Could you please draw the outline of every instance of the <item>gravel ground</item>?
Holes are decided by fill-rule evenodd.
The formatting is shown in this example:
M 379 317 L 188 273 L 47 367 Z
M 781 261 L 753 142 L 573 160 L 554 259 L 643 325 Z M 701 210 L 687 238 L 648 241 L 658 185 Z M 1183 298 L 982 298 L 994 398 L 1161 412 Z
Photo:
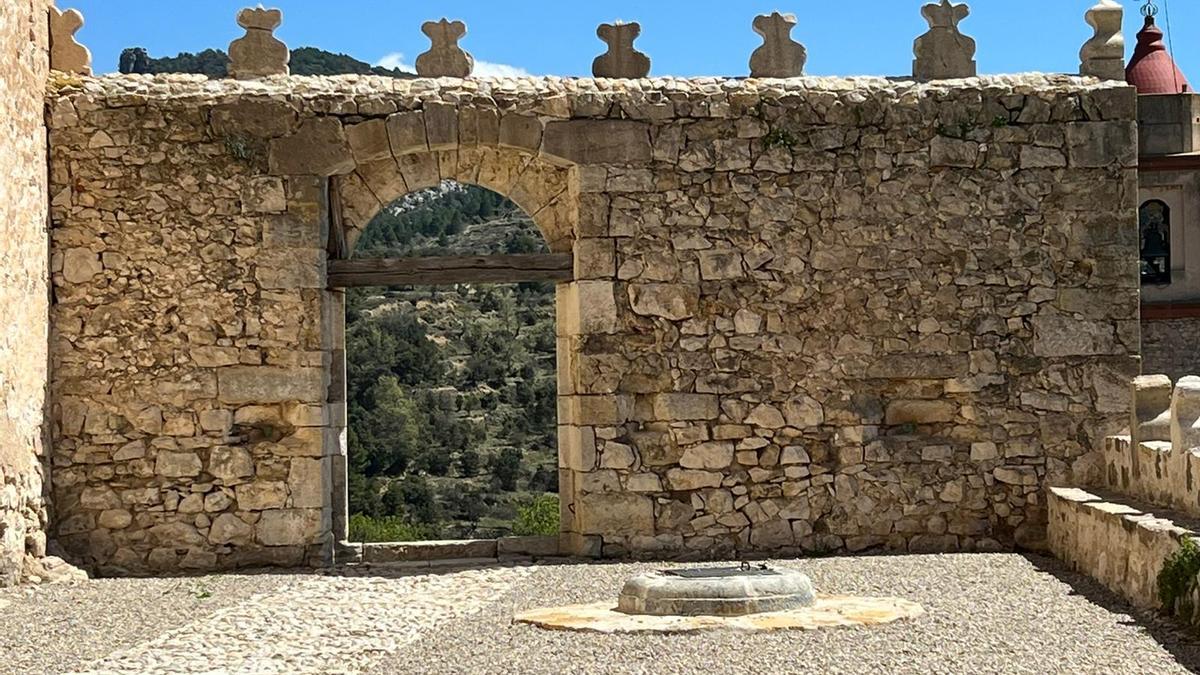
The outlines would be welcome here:
M 328 575 L 273 574 L 146 580 L 105 580 L 72 587 L 36 587 L 0 591 L 0 672 L 9 673 L 698 673 L 1066 673 L 1185 673 L 1200 670 L 1200 640 L 1150 616 L 1133 617 L 1115 597 L 1049 559 L 1000 554 L 821 559 L 774 562 L 807 571 L 820 592 L 905 598 L 923 604 L 928 614 L 915 620 L 868 628 L 749 634 L 723 631 L 684 635 L 606 635 L 552 631 L 511 623 L 514 611 L 613 599 L 625 577 L 656 565 L 612 564 L 497 567 L 422 575 L 359 569 Z
M 1150 629 L 1137 625 L 1115 599 L 1081 577 L 1066 573 L 1054 560 L 1008 555 L 946 555 L 775 561 L 807 571 L 819 592 L 901 597 L 922 603 L 928 614 L 916 620 L 869 628 L 752 634 L 721 632 L 685 635 L 604 635 L 550 631 L 511 623 L 512 612 L 537 607 L 576 604 L 614 598 L 624 578 L 654 565 L 559 566 L 539 568 L 512 592 L 469 619 L 446 626 L 395 655 L 374 663 L 371 672 L 406 673 L 1017 673 L 1186 673 L 1200 662 L 1200 645 L 1161 626 Z
M 135 645 L 160 635 L 167 627 L 184 625 L 223 609 L 241 603 L 248 597 L 295 582 L 299 576 L 253 574 L 150 579 L 107 579 L 69 586 L 25 586 L 0 590 L 0 673 L 62 673 L 77 669 L 120 648 Z

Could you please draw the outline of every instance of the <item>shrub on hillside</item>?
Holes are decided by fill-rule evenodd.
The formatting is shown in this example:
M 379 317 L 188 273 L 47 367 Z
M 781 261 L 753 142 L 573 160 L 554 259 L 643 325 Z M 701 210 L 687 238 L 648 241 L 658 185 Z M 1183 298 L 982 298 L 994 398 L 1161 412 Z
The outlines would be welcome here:
M 560 520 L 560 513 L 559 496 L 551 494 L 547 494 L 535 498 L 527 504 L 518 508 L 518 515 L 513 524 L 513 535 L 518 536 L 551 536 L 559 534 Z

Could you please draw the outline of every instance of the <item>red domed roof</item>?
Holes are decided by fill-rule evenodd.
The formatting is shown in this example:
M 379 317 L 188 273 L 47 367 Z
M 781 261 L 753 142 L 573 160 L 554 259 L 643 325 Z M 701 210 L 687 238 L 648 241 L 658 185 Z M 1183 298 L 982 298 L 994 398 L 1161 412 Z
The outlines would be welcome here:
M 1136 87 L 1139 94 L 1176 94 L 1192 91 L 1186 79 L 1168 52 L 1163 42 L 1163 33 L 1155 24 L 1154 17 L 1148 16 L 1143 30 L 1138 33 L 1138 42 L 1132 58 L 1126 70 L 1126 81 Z

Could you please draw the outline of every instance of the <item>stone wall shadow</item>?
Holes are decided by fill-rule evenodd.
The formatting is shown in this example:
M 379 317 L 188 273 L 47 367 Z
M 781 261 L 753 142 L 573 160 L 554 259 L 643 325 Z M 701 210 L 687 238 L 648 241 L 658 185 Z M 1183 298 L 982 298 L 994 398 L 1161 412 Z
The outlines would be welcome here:
M 1178 664 L 1193 673 L 1200 673 L 1200 636 L 1181 621 L 1154 611 L 1134 607 L 1125 600 L 1092 578 L 1072 570 L 1063 562 L 1053 557 L 1026 553 L 1021 555 L 1038 570 L 1054 577 L 1071 588 L 1073 594 L 1081 596 L 1090 602 L 1115 614 L 1127 617 L 1118 621 L 1122 624 L 1138 627 L 1172 655 Z

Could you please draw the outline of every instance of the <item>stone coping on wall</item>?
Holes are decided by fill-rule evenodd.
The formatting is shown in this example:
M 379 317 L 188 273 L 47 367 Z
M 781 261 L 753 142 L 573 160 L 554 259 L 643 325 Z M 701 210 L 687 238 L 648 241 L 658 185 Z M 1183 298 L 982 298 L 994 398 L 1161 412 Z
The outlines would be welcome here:
M 374 97 L 469 102 L 471 96 L 491 96 L 503 104 L 535 106 L 541 114 L 553 117 L 606 117 L 607 108 L 587 109 L 587 100 L 576 100 L 571 107 L 570 97 L 621 97 L 635 100 L 649 93 L 671 95 L 702 95 L 712 103 L 733 102 L 736 96 L 777 97 L 811 91 L 860 97 L 871 93 L 898 95 L 909 93 L 915 96 L 966 89 L 985 89 L 1025 94 L 1048 90 L 1120 90 L 1130 88 L 1125 83 L 1071 75 L 1025 73 L 921 82 L 912 79 L 868 76 L 842 77 L 801 77 L 784 79 L 702 78 L 591 79 L 554 77 L 401 79 L 378 76 L 278 76 L 257 80 L 213 80 L 201 75 L 116 75 L 60 80 L 55 83 L 50 96 L 81 91 L 91 97 L 107 97 L 106 104 L 115 107 L 138 105 L 142 98 L 215 101 L 256 95 L 319 98 L 330 93 L 352 97 L 328 102 L 330 114 L 378 114 L 388 110 L 353 110 Z M 629 119 L 661 119 L 676 114 L 660 107 L 625 109 Z M 710 109 L 711 116 L 724 116 L 724 110 Z M 692 110 L 691 116 L 707 116 L 703 110 Z
M 1110 491 L 1061 487 L 1052 487 L 1047 490 L 1049 515 L 1048 542 L 1051 552 L 1074 569 L 1095 579 L 1109 589 L 1141 608 L 1158 608 L 1157 577 L 1167 557 L 1176 551 L 1185 537 L 1196 538 L 1200 529 L 1200 520 L 1177 512 L 1148 505 Z

